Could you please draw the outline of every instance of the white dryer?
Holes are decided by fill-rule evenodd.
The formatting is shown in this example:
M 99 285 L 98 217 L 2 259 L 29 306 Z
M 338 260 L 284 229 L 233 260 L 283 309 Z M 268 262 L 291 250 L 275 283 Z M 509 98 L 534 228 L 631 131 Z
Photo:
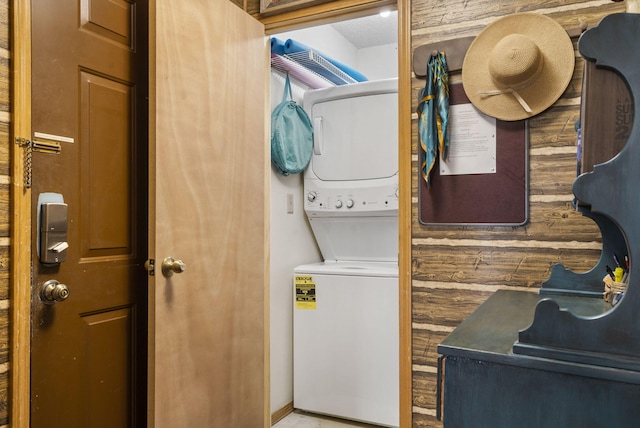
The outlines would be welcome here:
M 398 225 L 397 221 L 398 199 L 398 124 L 397 79 L 382 80 L 334 87 L 306 92 L 304 98 L 304 107 L 313 122 L 314 130 L 314 151 L 309 165 L 304 174 L 305 210 L 324 260 L 397 261 Z
M 399 426 L 398 254 L 398 154 L 397 78 L 310 91 L 305 94 L 303 104 L 314 125 L 314 153 L 304 176 L 305 211 L 325 262 L 296 267 L 294 276 L 294 408 L 392 427 Z

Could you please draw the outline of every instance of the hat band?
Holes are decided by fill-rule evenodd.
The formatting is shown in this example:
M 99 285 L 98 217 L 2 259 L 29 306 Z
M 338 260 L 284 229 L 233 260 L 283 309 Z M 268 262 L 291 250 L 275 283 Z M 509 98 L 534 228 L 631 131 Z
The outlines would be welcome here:
M 512 88 L 501 89 L 484 91 L 479 91 L 479 94 L 483 95 L 487 95 L 491 96 L 505 94 L 509 93 L 512 94 L 522 107 L 527 113 L 532 113 L 531 109 L 524 99 L 520 96 L 516 90 Z

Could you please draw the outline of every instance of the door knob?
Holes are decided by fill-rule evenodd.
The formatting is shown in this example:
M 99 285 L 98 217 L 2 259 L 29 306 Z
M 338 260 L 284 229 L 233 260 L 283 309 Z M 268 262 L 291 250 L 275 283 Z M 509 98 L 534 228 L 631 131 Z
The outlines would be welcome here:
M 162 265 L 162 272 L 165 277 L 169 277 L 176 273 L 183 273 L 186 269 L 186 264 L 181 260 L 175 260 L 170 257 L 168 257 L 163 260 Z
M 64 284 L 59 283 L 57 280 L 47 280 L 43 285 L 40 295 L 42 302 L 48 305 L 51 305 L 57 302 L 66 300 L 69 296 L 70 293 L 68 287 Z

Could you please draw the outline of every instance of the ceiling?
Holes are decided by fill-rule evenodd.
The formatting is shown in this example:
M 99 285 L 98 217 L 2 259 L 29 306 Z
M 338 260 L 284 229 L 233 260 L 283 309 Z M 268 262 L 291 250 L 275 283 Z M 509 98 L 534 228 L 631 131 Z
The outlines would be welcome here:
M 384 18 L 377 14 L 370 16 L 331 24 L 331 26 L 354 45 L 357 49 L 396 43 L 398 34 L 397 23 L 398 19 L 397 15 L 397 11 L 392 11 L 388 17 Z

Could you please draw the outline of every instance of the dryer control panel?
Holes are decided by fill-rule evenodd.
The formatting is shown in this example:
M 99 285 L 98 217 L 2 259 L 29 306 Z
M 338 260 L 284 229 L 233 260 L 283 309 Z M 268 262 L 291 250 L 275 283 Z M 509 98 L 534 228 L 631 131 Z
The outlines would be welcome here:
M 332 216 L 369 215 L 373 216 L 380 215 L 388 216 L 394 214 L 398 208 L 398 186 L 394 181 L 382 183 L 378 186 L 371 186 L 371 182 L 365 187 L 357 187 L 357 182 L 350 187 L 344 187 L 345 182 L 337 183 L 334 188 L 329 182 L 318 182 L 314 180 L 305 180 L 305 196 L 304 207 L 308 216 Z

